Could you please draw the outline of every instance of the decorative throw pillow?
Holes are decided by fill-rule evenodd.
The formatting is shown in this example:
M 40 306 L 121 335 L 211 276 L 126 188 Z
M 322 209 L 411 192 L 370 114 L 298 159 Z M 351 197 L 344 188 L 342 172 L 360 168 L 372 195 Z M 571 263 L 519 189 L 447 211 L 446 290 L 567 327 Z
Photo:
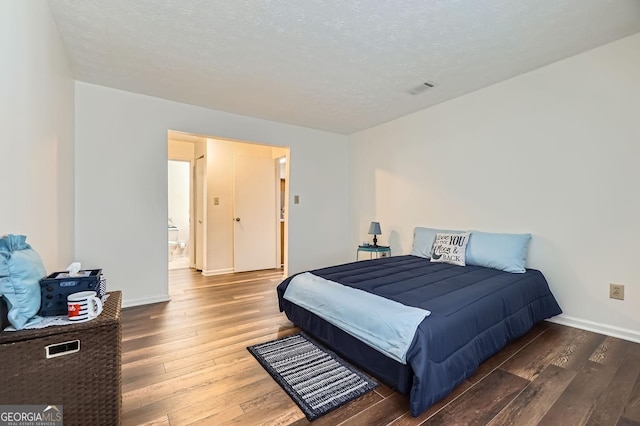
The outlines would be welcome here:
M 462 230 L 450 230 L 430 228 L 420 227 L 416 227 L 414 230 L 414 237 L 411 255 L 430 259 L 433 245 L 437 233 L 453 233 L 458 234 L 466 232 Z
M 430 262 L 447 263 L 461 266 L 465 266 L 465 255 L 466 249 L 469 239 L 469 233 L 437 233 L 434 241 Z

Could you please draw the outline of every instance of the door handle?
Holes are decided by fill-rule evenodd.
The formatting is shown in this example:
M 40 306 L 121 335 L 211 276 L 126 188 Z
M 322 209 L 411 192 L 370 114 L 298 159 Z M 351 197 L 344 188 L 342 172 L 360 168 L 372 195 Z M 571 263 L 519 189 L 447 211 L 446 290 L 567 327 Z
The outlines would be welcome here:
M 234 220 L 237 222 L 240 222 L 241 219 L 238 217 L 237 216 Z

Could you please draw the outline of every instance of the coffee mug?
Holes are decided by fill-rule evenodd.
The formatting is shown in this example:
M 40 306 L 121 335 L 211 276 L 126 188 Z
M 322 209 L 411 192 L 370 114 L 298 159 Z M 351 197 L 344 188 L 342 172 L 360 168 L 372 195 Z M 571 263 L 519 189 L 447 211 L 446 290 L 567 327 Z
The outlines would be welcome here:
M 96 291 L 83 291 L 68 295 L 67 299 L 68 311 L 68 320 L 76 322 L 81 322 L 88 321 L 97 317 L 102 312 L 103 308 L 102 302 L 96 295 Z

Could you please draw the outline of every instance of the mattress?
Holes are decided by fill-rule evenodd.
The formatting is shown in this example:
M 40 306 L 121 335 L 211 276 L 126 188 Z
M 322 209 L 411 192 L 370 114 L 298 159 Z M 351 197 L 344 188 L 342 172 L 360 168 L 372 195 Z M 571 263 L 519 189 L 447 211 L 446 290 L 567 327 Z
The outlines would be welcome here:
M 430 315 L 420 323 L 406 354 L 406 366 L 387 357 L 314 314 L 290 302 L 282 297 L 293 276 L 282 282 L 277 288 L 280 307 L 292 322 L 398 391 L 409 394 L 411 414 L 416 416 L 444 397 L 475 372 L 480 363 L 503 348 L 510 341 L 524 334 L 537 322 L 562 312 L 550 290 L 541 271 L 530 269 L 520 275 L 477 266 L 459 266 L 431 262 L 427 259 L 414 256 L 398 256 L 346 264 L 310 271 L 316 276 L 404 304 L 430 311 Z

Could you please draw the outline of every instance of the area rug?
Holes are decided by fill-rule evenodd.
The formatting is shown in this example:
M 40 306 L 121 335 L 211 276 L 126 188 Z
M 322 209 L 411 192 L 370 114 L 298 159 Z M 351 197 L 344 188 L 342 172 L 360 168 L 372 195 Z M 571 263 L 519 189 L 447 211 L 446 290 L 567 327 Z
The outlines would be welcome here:
M 322 347 L 306 335 L 301 332 L 293 335 L 268 342 L 248 347 L 249 351 L 303 411 L 307 419 L 311 421 L 351 401 L 375 388 L 378 384 L 357 370 L 332 352 Z

